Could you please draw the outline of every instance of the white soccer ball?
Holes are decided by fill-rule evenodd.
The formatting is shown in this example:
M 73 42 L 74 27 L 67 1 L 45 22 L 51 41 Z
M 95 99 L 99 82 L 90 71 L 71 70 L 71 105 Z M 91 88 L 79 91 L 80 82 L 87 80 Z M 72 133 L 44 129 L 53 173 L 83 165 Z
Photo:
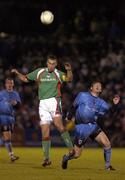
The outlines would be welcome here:
M 47 25 L 52 23 L 54 19 L 54 16 L 52 12 L 48 10 L 44 11 L 41 13 L 40 19 L 43 24 L 47 24 Z

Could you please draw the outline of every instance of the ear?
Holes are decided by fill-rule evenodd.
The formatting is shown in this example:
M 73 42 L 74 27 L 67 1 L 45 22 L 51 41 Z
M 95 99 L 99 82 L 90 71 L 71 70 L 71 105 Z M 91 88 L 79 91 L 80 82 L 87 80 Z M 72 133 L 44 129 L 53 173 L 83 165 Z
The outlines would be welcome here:
M 57 66 L 57 62 L 56 60 L 55 66 Z

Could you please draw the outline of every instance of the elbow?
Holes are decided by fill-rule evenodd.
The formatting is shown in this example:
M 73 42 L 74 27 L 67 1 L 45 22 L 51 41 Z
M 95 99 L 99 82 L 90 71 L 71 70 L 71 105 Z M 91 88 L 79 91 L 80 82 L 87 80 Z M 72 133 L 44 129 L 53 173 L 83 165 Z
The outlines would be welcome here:
M 28 82 L 27 76 L 25 75 L 24 75 L 21 80 L 24 82 Z
M 73 81 L 73 77 L 68 77 L 67 80 L 67 82 L 72 82 Z
M 26 79 L 25 77 L 24 82 L 28 83 L 29 82 L 27 78 Z

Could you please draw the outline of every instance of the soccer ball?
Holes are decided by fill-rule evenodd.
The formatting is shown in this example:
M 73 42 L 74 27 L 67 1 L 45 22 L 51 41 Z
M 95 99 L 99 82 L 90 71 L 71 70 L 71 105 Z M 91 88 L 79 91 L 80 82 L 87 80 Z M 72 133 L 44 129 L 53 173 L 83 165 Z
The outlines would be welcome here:
M 52 23 L 54 19 L 54 16 L 52 12 L 48 10 L 44 11 L 41 13 L 40 19 L 42 23 L 48 25 Z

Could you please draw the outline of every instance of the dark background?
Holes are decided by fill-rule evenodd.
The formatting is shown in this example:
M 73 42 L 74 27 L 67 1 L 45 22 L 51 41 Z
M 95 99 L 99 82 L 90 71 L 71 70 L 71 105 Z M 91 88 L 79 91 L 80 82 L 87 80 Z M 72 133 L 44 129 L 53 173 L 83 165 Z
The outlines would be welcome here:
M 101 121 L 104 129 L 108 134 L 111 140 L 113 146 L 125 147 L 125 114 L 124 110 L 125 106 L 125 22 L 125 1 L 103 1 L 99 0 L 92 1 L 76 0 L 78 1 L 40 0 L 35 1 L 33 0 L 1 0 L 0 3 L 0 88 L 4 89 L 4 79 L 12 74 L 9 73 L 12 68 L 16 68 L 22 73 L 26 74 L 36 68 L 45 66 L 47 55 L 52 53 L 58 56 L 60 69 L 64 70 L 64 62 L 68 61 L 72 64 L 74 77 L 73 82 L 63 86 L 62 92 L 63 104 L 63 115 L 64 117 L 76 94 L 80 91 L 86 90 L 91 81 L 98 79 L 104 84 L 104 90 L 102 96 L 103 97 L 110 102 L 114 94 L 119 94 L 121 98 L 121 107 L 118 115 L 114 117 L 113 115 L 107 117 Z M 34 83 L 24 84 L 14 77 L 15 83 L 15 87 L 19 92 L 22 98 L 22 105 L 16 115 L 16 122 L 14 140 L 16 145 L 41 145 L 41 135 L 39 127 L 37 87 Z M 41 23 L 40 18 L 40 13 L 45 10 L 51 10 L 54 15 L 54 20 L 52 24 L 47 26 Z M 53 126 L 52 129 L 53 145 L 63 145 L 57 132 Z

